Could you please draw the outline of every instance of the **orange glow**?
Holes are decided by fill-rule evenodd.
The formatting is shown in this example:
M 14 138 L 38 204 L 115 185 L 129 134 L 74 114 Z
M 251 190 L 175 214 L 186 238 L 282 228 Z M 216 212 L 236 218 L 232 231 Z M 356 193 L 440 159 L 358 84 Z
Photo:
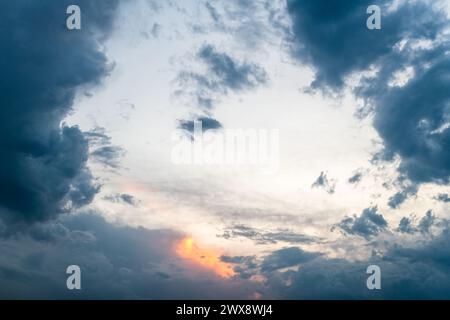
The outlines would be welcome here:
M 176 247 L 176 251 L 181 257 L 201 266 L 213 270 L 217 274 L 222 277 L 228 278 L 233 276 L 235 273 L 231 265 L 220 260 L 219 255 L 215 253 L 211 250 L 200 248 L 195 244 L 193 238 L 187 237 L 177 243 Z

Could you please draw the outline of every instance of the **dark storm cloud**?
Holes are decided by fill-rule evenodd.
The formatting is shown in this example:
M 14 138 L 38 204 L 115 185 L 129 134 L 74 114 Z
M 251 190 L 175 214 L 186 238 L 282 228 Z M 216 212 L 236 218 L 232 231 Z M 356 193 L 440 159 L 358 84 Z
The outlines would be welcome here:
M 449 257 L 448 246 L 439 247 L 436 255 L 430 255 L 428 251 L 434 249 L 435 243 L 426 246 L 414 248 L 398 248 L 387 253 L 382 258 L 374 257 L 365 261 L 352 262 L 344 259 L 334 259 L 319 257 L 301 265 L 299 271 L 274 272 L 266 275 L 267 279 L 267 285 L 276 297 L 283 299 L 414 299 L 446 299 L 450 298 Z M 381 290 L 368 290 L 366 283 L 368 276 L 366 270 L 369 265 L 378 265 L 381 269 Z
M 184 236 L 171 230 L 152 230 L 115 225 L 107 222 L 97 214 L 83 214 L 72 216 L 62 216 L 58 221 L 36 224 L 9 238 L 0 238 L 0 298 L 41 299 L 180 299 L 223 298 L 250 298 L 258 285 L 247 282 L 243 284 L 244 279 L 222 279 L 207 270 L 193 269 L 174 254 L 174 244 Z M 66 267 L 74 264 L 81 267 L 81 290 L 70 291 L 66 287 Z
M 393 1 L 386 0 L 375 3 L 381 6 L 382 20 L 381 30 L 367 30 L 366 25 L 366 9 L 372 2 L 368 0 L 355 1 L 323 0 L 316 1 L 288 0 L 288 10 L 293 23 L 292 55 L 315 68 L 316 76 L 311 88 L 326 91 L 340 92 L 344 87 L 345 78 L 356 72 L 365 71 L 374 66 L 379 69 L 375 77 L 367 76 L 353 91 L 366 102 L 365 114 L 374 113 L 374 125 L 384 143 L 383 159 L 391 159 L 398 155 L 401 160 L 399 171 L 407 176 L 413 183 L 433 182 L 446 184 L 450 178 L 450 131 L 448 127 L 450 94 L 449 87 L 450 60 L 447 53 L 450 47 L 448 36 L 443 36 L 443 30 L 450 24 L 444 12 L 438 12 L 434 7 L 432 1 L 410 1 L 399 4 L 396 9 L 388 10 Z M 408 66 L 412 66 L 414 73 L 411 80 L 403 86 L 389 86 L 395 74 Z M 431 40 L 431 46 L 424 48 L 416 47 L 417 40 Z M 399 44 L 404 41 L 403 49 Z M 397 198 L 401 200 L 401 194 Z
M 204 73 L 200 73 L 191 71 L 183 71 L 178 74 L 177 82 L 180 88 L 176 93 L 177 96 L 190 95 L 194 97 L 196 105 L 202 108 L 209 109 L 213 108 L 216 103 L 220 101 L 221 96 L 227 95 L 231 92 L 236 93 L 253 89 L 267 82 L 267 75 L 264 69 L 257 64 L 245 61 L 241 62 L 226 53 L 222 52 L 212 45 L 206 44 L 201 47 L 197 53 L 197 58 L 208 71 Z
M 314 188 L 323 188 L 327 193 L 332 194 L 335 192 L 335 187 L 336 183 L 334 179 L 330 179 L 328 178 L 326 173 L 325 172 L 321 172 L 319 176 L 315 182 L 313 183 L 311 187 Z
M 370 16 L 365 12 L 369 5 L 376 4 L 368 0 L 351 1 L 329 0 L 287 0 L 288 11 L 292 19 L 294 36 L 293 45 L 293 54 L 299 59 L 314 66 L 316 70 L 316 78 L 312 85 L 315 88 L 323 88 L 340 89 L 344 84 L 344 79 L 353 72 L 366 70 L 371 64 L 378 62 L 390 54 L 393 46 L 400 40 L 407 36 L 417 38 L 431 34 L 443 24 L 442 14 L 437 21 L 435 16 L 429 14 L 431 10 L 427 4 L 412 2 L 389 13 L 386 7 L 393 2 L 389 0 L 376 1 L 382 11 L 382 29 L 373 31 L 366 28 L 366 19 Z
M 279 242 L 289 243 L 293 244 L 300 243 L 313 243 L 320 242 L 322 239 L 298 233 L 291 230 L 285 230 L 287 229 L 273 231 L 263 230 L 258 229 L 250 227 L 243 225 L 235 225 L 226 230 L 221 236 L 226 239 L 239 238 L 246 238 L 253 241 L 257 244 L 263 245 L 268 244 L 275 244 Z
M 0 11 L 4 13 L 0 22 L 0 29 L 5 30 L 0 36 L 0 44 L 2 51 L 0 82 L 1 89 L 0 98 L 0 152 L 2 156 L 0 162 L 0 214 L 11 220 L 24 220 L 29 221 L 44 220 L 57 214 L 90 202 L 98 190 L 86 165 L 88 154 L 88 143 L 82 132 L 76 127 L 61 126 L 61 122 L 71 109 L 78 87 L 97 84 L 110 70 L 106 57 L 99 49 L 99 41 L 107 37 L 111 28 L 118 1 L 67 1 L 47 0 L 43 1 L 1 1 Z M 82 30 L 70 31 L 66 29 L 66 9 L 69 4 L 78 4 L 82 9 Z
M 363 210 L 360 216 L 347 217 L 343 219 L 340 223 L 336 224 L 332 229 L 338 228 L 347 234 L 360 236 L 365 238 L 369 238 L 377 235 L 382 231 L 386 230 L 388 224 L 382 215 L 378 211 L 378 207 L 371 207 Z

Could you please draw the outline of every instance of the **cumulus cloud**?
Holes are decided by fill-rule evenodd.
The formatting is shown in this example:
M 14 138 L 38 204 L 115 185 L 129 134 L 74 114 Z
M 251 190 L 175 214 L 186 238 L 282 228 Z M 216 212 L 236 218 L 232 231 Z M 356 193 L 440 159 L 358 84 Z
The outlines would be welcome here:
M 98 190 L 86 164 L 88 157 L 88 142 L 77 126 L 69 127 L 60 123 L 71 110 L 76 92 L 81 86 L 96 85 L 111 69 L 104 54 L 99 48 L 100 41 L 108 36 L 119 1 L 59 1 L 47 0 L 37 2 L 1 2 L 0 11 L 8 13 L 0 20 L 0 29 L 9 31 L 0 35 L 0 42 L 4 53 L 0 63 L 1 108 L 0 113 L 0 152 L 2 156 L 0 164 L 0 213 L 9 220 L 22 221 L 44 220 L 75 207 L 87 204 Z M 66 9 L 70 4 L 79 4 L 83 9 L 83 30 L 69 31 L 65 28 Z

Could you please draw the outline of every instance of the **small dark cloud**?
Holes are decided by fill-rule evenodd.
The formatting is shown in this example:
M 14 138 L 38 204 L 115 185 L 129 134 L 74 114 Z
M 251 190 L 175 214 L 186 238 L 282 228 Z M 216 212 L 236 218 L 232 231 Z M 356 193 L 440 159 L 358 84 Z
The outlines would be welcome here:
M 348 183 L 353 184 L 358 184 L 361 180 L 363 176 L 364 175 L 360 172 L 356 172 L 355 174 L 348 179 Z
M 332 227 L 332 231 L 337 228 L 341 230 L 345 233 L 351 235 L 355 235 L 367 238 L 378 235 L 382 231 L 386 230 L 388 223 L 384 218 L 378 211 L 378 207 L 371 207 L 363 210 L 360 216 L 355 215 L 352 217 L 348 217 L 344 218 L 341 222 L 337 224 Z
M 178 127 L 179 129 L 184 130 L 191 137 L 194 133 L 195 123 L 200 126 L 201 124 L 201 130 L 203 133 L 209 130 L 215 130 L 222 129 L 222 124 L 217 120 L 213 118 L 209 117 L 201 116 L 203 117 L 199 117 L 194 120 L 179 120 Z
M 90 143 L 90 148 L 91 150 L 90 155 L 92 159 L 104 165 L 104 166 L 116 169 L 120 167 L 120 158 L 124 156 L 125 152 L 123 148 L 118 146 L 113 145 L 110 137 L 106 133 L 105 128 L 97 127 L 92 130 L 84 133 L 85 137 L 87 138 Z
M 437 218 L 434 214 L 432 210 L 428 210 L 425 214 L 419 221 L 417 225 L 414 225 L 412 218 L 405 217 L 401 219 L 397 230 L 398 232 L 412 234 L 419 232 L 423 234 L 427 234 L 431 235 L 434 227 L 442 229 L 446 224 L 446 220 Z
M 413 226 L 413 223 L 411 218 L 403 217 L 400 221 L 398 226 L 397 231 L 401 233 L 405 233 L 412 234 L 416 232 L 417 230 L 417 228 Z
M 418 189 L 417 185 L 413 185 L 404 188 L 391 197 L 389 198 L 388 203 L 389 207 L 396 209 L 408 199 L 412 197 L 416 196 Z
M 221 256 L 220 259 L 222 261 L 234 265 L 233 270 L 240 278 L 244 279 L 248 279 L 254 275 L 258 274 L 259 268 L 259 264 L 255 256 Z
M 134 196 L 127 194 L 116 194 L 112 195 L 108 195 L 103 197 L 103 199 L 114 203 L 124 203 L 132 206 L 136 206 L 140 203 L 139 202 Z
M 440 194 L 435 197 L 436 200 L 446 203 L 449 203 L 450 201 L 450 196 L 447 194 Z
M 327 193 L 332 194 L 334 194 L 336 185 L 336 181 L 334 179 L 330 179 L 328 178 L 326 173 L 325 172 L 321 172 L 320 176 L 317 179 L 312 185 L 311 187 L 314 188 L 320 188 L 324 189 Z

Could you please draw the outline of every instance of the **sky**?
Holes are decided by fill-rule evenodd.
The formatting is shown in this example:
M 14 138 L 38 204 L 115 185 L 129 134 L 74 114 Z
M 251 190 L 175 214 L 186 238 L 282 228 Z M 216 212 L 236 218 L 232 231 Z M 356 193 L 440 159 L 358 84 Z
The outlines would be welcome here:
M 33 1 L 19 0 L 0 3 L 0 71 L 0 153 L 0 299 L 450 299 L 450 6 L 446 0 L 354 0 L 261 0 L 249 1 L 182 0 L 49 0 Z M 368 290 L 366 269 L 373 264 L 381 267 L 381 290 Z M 67 266 L 80 266 L 82 290 L 67 290 Z M 66 28 L 67 6 L 74 4 L 80 6 L 81 30 Z M 381 29 L 369 30 L 366 24 L 370 4 L 381 9 Z

